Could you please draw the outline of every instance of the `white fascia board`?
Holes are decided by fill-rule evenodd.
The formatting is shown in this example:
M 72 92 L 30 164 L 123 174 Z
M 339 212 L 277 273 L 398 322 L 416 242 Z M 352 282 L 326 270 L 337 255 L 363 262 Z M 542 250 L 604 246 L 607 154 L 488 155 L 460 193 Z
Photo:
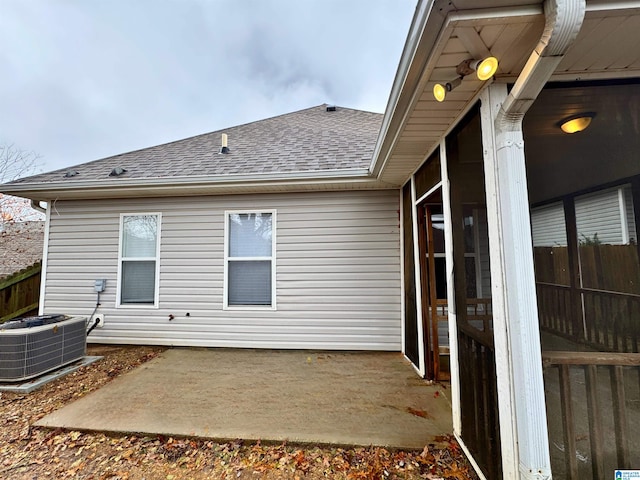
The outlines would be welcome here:
M 419 82 L 445 20 L 446 9 L 453 9 L 447 2 L 432 0 L 425 0 L 418 3 L 408 34 L 390 94 L 369 170 L 374 176 L 379 176 L 383 168 L 396 136 L 404 123 L 404 119 L 398 119 L 398 115 L 406 115 L 410 101 L 411 95 L 415 90 Z M 439 6 L 434 9 L 435 3 L 444 4 Z
M 106 182 L 102 180 L 94 180 L 67 182 L 63 181 L 55 182 L 22 183 L 1 185 L 0 189 L 3 193 L 30 198 L 59 198 L 85 196 L 81 194 L 91 192 L 99 197 L 122 196 L 133 193 L 144 193 L 150 195 L 187 195 L 191 192 L 199 192 L 205 189 L 213 194 L 218 189 L 237 189 L 241 191 L 251 187 L 257 191 L 262 187 L 280 187 L 345 183 L 375 183 L 367 169 L 351 169 L 347 170 L 330 170 L 319 172 L 309 172 L 273 173 L 254 175 L 187 176 L 155 178 L 122 178 Z

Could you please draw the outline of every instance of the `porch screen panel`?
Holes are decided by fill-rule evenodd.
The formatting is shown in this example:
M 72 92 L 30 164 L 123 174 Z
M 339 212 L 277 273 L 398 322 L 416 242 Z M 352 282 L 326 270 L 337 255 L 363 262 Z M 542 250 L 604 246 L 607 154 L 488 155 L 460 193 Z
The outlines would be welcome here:
M 458 359 L 460 382 L 461 420 L 461 434 L 463 440 L 487 478 L 496 479 L 502 478 L 497 401 L 497 383 L 496 379 L 489 264 L 488 235 L 482 141 L 479 108 L 475 107 L 446 139 L 447 157 L 450 186 L 452 224 L 455 304 L 450 307 L 456 313 L 458 336 Z
M 407 182 L 402 191 L 403 220 L 404 272 L 405 328 L 404 344 L 406 356 L 417 366 L 419 365 L 418 342 L 418 324 L 416 298 L 416 289 L 413 235 L 412 206 L 411 185 Z
M 418 170 L 415 175 L 415 179 L 416 197 L 419 199 L 440 182 L 441 178 L 441 169 L 440 152 L 438 148 Z

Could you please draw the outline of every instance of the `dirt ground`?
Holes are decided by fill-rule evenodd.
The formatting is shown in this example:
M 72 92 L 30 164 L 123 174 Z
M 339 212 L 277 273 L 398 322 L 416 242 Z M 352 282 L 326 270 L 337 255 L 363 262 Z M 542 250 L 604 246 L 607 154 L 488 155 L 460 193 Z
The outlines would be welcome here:
M 378 447 L 352 449 L 290 445 L 268 445 L 238 441 L 220 444 L 206 439 L 123 436 L 108 436 L 100 433 L 54 430 L 33 427 L 34 423 L 47 414 L 100 387 L 114 378 L 157 356 L 164 349 L 154 347 L 89 346 L 88 354 L 105 356 L 101 360 L 53 382 L 29 394 L 0 393 L 0 478 L 5 479 L 136 479 L 140 480 L 217 479 L 407 479 L 477 479 L 454 438 L 440 438 L 437 445 L 427 445 L 421 452 L 391 451 Z

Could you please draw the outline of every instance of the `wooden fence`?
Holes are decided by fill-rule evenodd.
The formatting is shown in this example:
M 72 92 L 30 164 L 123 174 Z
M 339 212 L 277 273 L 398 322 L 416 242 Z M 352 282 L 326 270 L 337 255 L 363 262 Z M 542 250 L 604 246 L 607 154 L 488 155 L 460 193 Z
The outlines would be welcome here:
M 640 264 L 638 256 L 638 248 L 635 244 L 627 245 L 604 245 L 580 245 L 579 250 L 579 269 L 581 280 L 581 285 L 574 285 L 591 289 L 640 295 Z M 534 253 L 536 280 L 543 283 L 571 286 L 571 279 L 569 265 L 570 260 L 567 247 L 534 247 Z
M 2 323 L 21 316 L 34 315 L 38 312 L 40 288 L 41 276 L 41 263 L 39 262 L 33 265 L 11 275 L 0 281 L 0 323 Z
M 534 247 L 540 323 L 542 328 L 580 343 L 585 343 L 599 350 L 619 352 L 638 352 L 640 340 L 640 265 L 638 259 L 638 249 L 636 245 L 581 245 L 578 250 L 579 264 L 570 269 L 570 257 L 567 247 Z

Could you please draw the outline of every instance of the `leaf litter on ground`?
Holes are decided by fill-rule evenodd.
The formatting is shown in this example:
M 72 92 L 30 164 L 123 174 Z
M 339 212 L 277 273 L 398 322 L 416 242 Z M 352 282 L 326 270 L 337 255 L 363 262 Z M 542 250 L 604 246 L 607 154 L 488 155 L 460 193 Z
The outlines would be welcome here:
M 163 351 L 164 347 L 95 345 L 89 347 L 88 354 L 104 356 L 101 360 L 53 382 L 29 394 L 0 393 L 0 479 L 57 479 L 126 480 L 235 479 L 341 479 L 345 480 L 376 479 L 478 479 L 453 436 L 438 437 L 421 451 L 391 450 L 379 447 L 356 447 L 350 448 L 305 446 L 288 444 L 246 443 L 240 440 L 222 443 L 200 438 L 178 438 L 159 436 L 109 435 L 103 433 L 53 430 L 32 426 L 40 418 L 97 389 L 119 376 L 154 358 Z

